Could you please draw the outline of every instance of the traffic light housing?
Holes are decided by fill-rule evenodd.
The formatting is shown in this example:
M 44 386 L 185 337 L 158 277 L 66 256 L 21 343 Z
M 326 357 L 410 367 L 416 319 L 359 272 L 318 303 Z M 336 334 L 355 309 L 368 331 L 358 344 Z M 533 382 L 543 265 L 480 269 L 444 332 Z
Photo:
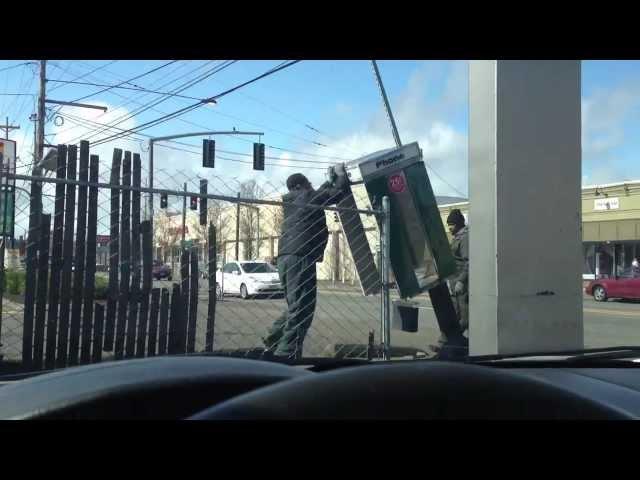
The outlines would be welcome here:
M 215 140 L 211 140 L 203 139 L 203 168 L 214 168 L 215 160 Z
M 265 145 L 261 143 L 254 143 L 253 148 L 253 170 L 264 170 L 265 160 Z
M 201 197 L 200 202 L 200 225 L 205 226 L 207 225 L 207 197 Z M 208 188 L 208 182 L 204 179 L 200 179 L 200 193 L 206 196 Z
M 168 206 L 168 195 L 166 194 L 161 194 L 160 199 L 160 208 L 162 209 L 166 209 Z
M 190 198 L 190 209 L 193 210 L 197 210 L 198 208 L 198 197 L 192 196 Z

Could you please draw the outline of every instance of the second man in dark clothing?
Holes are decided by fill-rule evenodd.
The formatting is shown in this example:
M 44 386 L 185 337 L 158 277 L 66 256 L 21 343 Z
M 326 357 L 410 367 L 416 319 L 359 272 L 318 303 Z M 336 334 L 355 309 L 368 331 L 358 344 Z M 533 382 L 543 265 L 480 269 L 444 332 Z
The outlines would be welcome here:
M 344 196 L 348 182 L 346 175 L 333 175 L 332 179 L 315 190 L 304 175 L 297 173 L 287 178 L 287 186 L 289 193 L 283 196 L 284 210 L 284 218 L 278 248 L 277 268 L 283 285 L 288 309 L 276 320 L 263 340 L 267 349 L 277 356 L 294 359 L 301 357 L 304 339 L 312 321 L 315 310 L 317 291 L 316 263 L 322 262 L 328 239 L 328 231 L 324 209 L 314 208 L 310 205 L 327 206 L 338 203 Z

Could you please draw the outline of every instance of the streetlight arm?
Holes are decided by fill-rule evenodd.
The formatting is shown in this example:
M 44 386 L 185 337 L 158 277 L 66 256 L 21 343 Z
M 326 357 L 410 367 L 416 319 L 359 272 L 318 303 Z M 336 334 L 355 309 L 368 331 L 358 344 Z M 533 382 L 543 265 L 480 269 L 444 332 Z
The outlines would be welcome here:
M 181 134 L 150 138 L 149 141 L 151 143 L 168 140 L 190 137 L 198 136 L 221 135 L 249 135 L 262 136 L 265 134 L 262 132 L 251 132 L 237 131 L 210 131 L 200 132 Z

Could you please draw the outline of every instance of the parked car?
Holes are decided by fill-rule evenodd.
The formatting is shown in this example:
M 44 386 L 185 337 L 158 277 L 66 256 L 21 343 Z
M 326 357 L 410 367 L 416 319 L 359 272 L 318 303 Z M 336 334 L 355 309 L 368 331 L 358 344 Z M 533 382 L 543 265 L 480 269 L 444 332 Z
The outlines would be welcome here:
M 223 295 L 240 295 L 244 300 L 256 295 L 269 294 L 283 294 L 284 290 L 280 280 L 279 275 L 275 267 L 268 263 L 263 261 L 233 261 L 224 265 L 223 269 L 216 272 L 216 292 L 219 298 Z
M 596 301 L 603 302 L 610 298 L 629 299 L 640 299 L 640 276 L 634 276 L 632 272 L 626 272 L 625 274 L 616 278 L 605 278 L 592 280 L 585 289 L 586 294 L 593 296 Z
M 167 265 L 159 261 L 154 261 L 152 270 L 152 274 L 153 278 L 157 280 L 166 279 L 170 281 L 172 280 L 172 269 Z

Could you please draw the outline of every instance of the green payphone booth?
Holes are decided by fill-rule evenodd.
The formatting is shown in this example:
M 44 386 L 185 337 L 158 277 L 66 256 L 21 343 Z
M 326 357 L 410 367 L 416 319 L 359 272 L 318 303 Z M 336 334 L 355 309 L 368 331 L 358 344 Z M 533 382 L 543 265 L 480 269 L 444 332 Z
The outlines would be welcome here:
M 368 155 L 345 166 L 352 184 L 363 182 L 374 210 L 380 209 L 382 197 L 389 196 L 391 217 L 390 254 L 391 266 L 401 298 L 411 298 L 432 288 L 455 272 L 456 267 L 434 195 L 428 178 L 421 151 L 417 143 L 412 143 L 401 147 L 381 151 Z
M 389 252 L 390 266 L 402 301 L 394 302 L 393 327 L 412 332 L 417 331 L 418 310 L 405 301 L 428 291 L 441 330 L 456 347 L 465 345 L 466 340 L 460 331 L 446 281 L 456 270 L 456 265 L 422 157 L 422 151 L 415 142 L 407 145 L 376 152 L 346 164 L 345 169 L 351 184 L 364 184 L 372 207 L 381 211 L 383 197 L 389 198 L 390 217 L 389 239 L 390 245 Z M 363 266 L 371 264 L 355 257 L 370 256 L 370 249 L 358 249 L 362 254 L 353 255 L 364 292 L 378 292 L 379 284 L 372 282 L 367 286 L 361 279 L 373 277 Z M 360 229 L 351 227 L 351 232 L 344 230 L 350 245 L 357 243 L 349 237 L 362 236 Z

